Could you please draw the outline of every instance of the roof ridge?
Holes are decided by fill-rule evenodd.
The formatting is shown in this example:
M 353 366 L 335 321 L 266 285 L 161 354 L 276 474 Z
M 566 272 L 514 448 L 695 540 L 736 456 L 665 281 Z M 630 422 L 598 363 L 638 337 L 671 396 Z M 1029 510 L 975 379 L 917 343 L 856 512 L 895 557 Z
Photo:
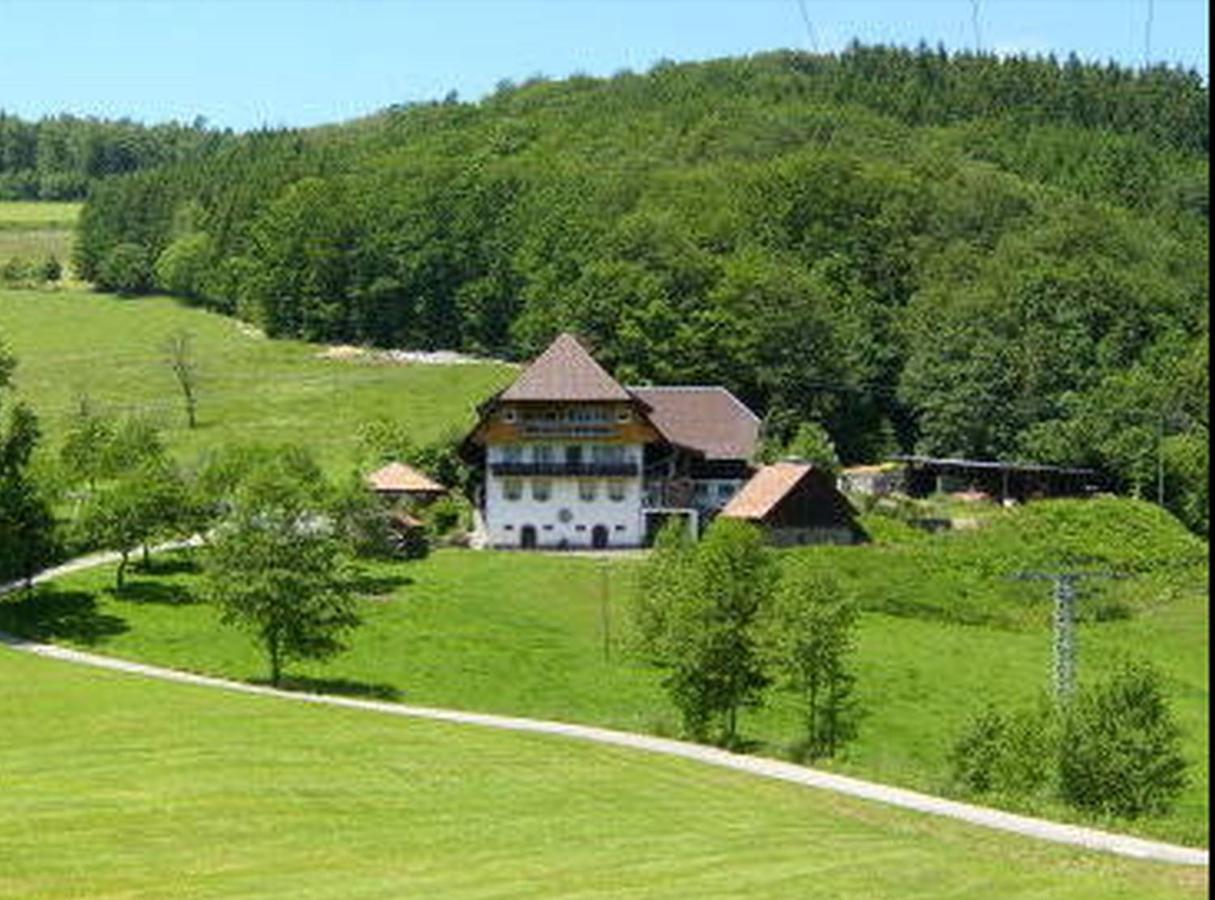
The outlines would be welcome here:
M 640 385 L 638 386 L 625 386 L 629 392 L 650 390 L 669 391 L 676 390 L 691 391 L 717 391 L 725 394 L 740 408 L 756 422 L 760 422 L 763 420 L 731 391 L 723 385 Z
M 568 332 L 560 332 L 540 355 L 533 359 L 515 381 L 499 395 L 499 400 L 580 401 L 625 401 L 633 399 L 631 394 L 609 373 L 598 363 L 576 336 Z

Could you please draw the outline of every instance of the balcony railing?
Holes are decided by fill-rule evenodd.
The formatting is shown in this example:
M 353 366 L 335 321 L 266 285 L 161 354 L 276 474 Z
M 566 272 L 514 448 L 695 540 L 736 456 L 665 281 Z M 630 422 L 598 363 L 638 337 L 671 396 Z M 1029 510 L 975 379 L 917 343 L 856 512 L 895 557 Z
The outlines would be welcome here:
M 618 426 L 609 423 L 533 420 L 524 420 L 516 426 L 525 437 L 589 437 L 602 438 L 615 436 Z
M 546 463 L 532 462 L 496 462 L 489 465 L 490 472 L 496 476 L 565 477 L 630 477 L 639 475 L 639 465 L 635 462 L 550 462 Z

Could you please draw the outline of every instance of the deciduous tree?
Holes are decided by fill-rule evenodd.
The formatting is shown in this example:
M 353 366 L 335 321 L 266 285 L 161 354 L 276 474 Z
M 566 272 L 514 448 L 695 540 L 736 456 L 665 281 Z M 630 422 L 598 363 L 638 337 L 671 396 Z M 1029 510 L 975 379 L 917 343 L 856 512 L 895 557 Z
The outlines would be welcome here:
M 854 675 L 850 658 L 855 648 L 857 607 L 844 593 L 837 580 L 828 573 L 791 560 L 765 612 L 763 633 L 766 654 L 773 671 L 787 687 L 798 694 L 804 705 L 806 732 L 803 754 L 811 759 L 833 756 L 839 747 L 855 734 Z

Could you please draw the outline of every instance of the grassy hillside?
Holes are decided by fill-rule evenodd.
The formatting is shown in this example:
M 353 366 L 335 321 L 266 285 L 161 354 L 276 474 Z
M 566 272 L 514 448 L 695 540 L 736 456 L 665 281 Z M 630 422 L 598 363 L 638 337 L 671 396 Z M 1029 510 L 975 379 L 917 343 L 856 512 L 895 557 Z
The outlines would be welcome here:
M 149 414 L 165 428 L 171 448 L 187 459 L 201 450 L 228 442 L 297 442 L 311 447 L 328 468 L 343 469 L 350 464 L 360 421 L 384 415 L 407 426 L 418 442 L 434 439 L 446 429 L 471 425 L 474 405 L 510 380 L 512 369 L 491 365 L 406 365 L 320 358 L 323 347 L 292 341 L 269 341 L 232 319 L 158 296 L 129 300 L 77 291 L 0 291 L 0 336 L 19 361 L 14 381 L 18 393 L 40 414 L 51 447 L 83 394 L 100 410 Z M 200 376 L 198 429 L 187 430 L 177 388 L 162 348 L 169 335 L 183 329 L 192 333 Z
M 680 761 L 536 736 L 522 736 L 232 695 L 73 667 L 0 649 L 0 713 L 13 727 L 0 747 L 0 843 L 5 847 L 0 896 L 28 898 L 100 896 L 484 897 L 489 896 L 802 897 L 806 896 L 931 897 L 968 893 L 977 885 L 999 897 L 1198 897 L 1206 891 L 1206 870 L 1139 863 L 1066 849 Z
M 635 562 L 484 552 L 444 551 L 418 563 L 373 567 L 361 609 L 366 621 L 349 653 L 326 665 L 301 665 L 291 670 L 302 686 L 430 704 L 594 723 L 668 734 L 678 730 L 678 719 L 659 686 L 659 675 L 627 654 L 627 604 L 634 587 Z M 866 605 L 858 643 L 859 699 L 864 712 L 859 738 L 834 765 L 843 771 L 935 792 L 951 792 L 945 754 L 966 718 L 986 702 L 1029 703 L 1049 684 L 1050 634 L 1043 611 L 1049 607 L 1048 590 L 1042 583 L 1004 581 L 1002 566 L 1032 566 L 1037 560 L 994 535 L 988 554 L 1002 558 L 1001 571 L 978 578 L 964 566 L 938 568 L 930 588 L 942 592 L 935 609 L 911 601 L 924 596 L 923 574 L 937 561 L 955 559 L 954 536 L 940 535 L 917 541 L 915 554 L 894 544 L 800 550 L 838 571 Z M 112 573 L 104 570 L 67 577 L 25 603 L 0 604 L 0 626 L 134 658 L 244 679 L 264 678 L 266 666 L 246 637 L 220 625 L 212 607 L 191 602 L 197 577 L 186 559 L 136 578 L 122 599 L 111 594 Z M 1085 618 L 1079 635 L 1081 681 L 1108 673 L 1122 656 L 1147 656 L 1164 670 L 1194 777 L 1177 810 L 1164 819 L 1105 824 L 1181 842 L 1207 844 L 1208 654 L 1205 564 L 1192 560 L 1168 582 L 1146 575 L 1107 587 L 1106 600 L 1124 603 L 1131 618 Z M 742 731 L 762 753 L 781 755 L 799 736 L 800 721 L 792 704 L 776 693 L 768 708 L 747 714 Z M 951 597 L 963 598 L 972 593 L 972 609 L 1005 610 L 967 625 L 945 614 Z M 1135 517 L 1128 503 L 1091 507 L 1092 514 Z M 1185 548 L 1192 539 L 1174 521 L 1168 541 Z M 1063 807 L 1021 808 L 1059 818 L 1077 817 Z M 1048 505 L 1035 521 L 1060 520 L 1059 507 Z

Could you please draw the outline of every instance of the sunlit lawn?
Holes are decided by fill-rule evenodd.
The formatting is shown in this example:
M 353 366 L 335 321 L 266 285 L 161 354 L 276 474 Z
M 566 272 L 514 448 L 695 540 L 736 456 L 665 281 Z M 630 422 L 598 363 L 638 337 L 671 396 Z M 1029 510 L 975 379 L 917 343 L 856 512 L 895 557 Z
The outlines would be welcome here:
M 0 713 L 7 725 L 0 746 L 0 848 L 0 896 L 18 898 L 120 897 L 604 897 L 964 897 L 1197 897 L 1206 893 L 1206 871 L 1091 854 L 678 760 L 535 735 L 522 735 L 236 695 L 78 667 L 0 649 Z
M 628 608 L 637 563 L 503 552 L 441 551 L 420 562 L 374 566 L 368 572 L 361 609 L 366 624 L 354 635 L 350 652 L 326 664 L 295 664 L 289 670 L 299 686 L 418 703 L 609 725 L 639 731 L 677 734 L 679 722 L 659 683 L 661 675 L 628 652 Z M 1050 635 L 1045 627 L 1015 631 L 870 613 L 863 616 L 858 643 L 858 697 L 863 713 L 859 737 L 833 766 L 841 771 L 934 792 L 951 792 L 946 753 L 966 718 L 989 700 L 1009 704 L 1031 702 L 1049 681 Z M 159 572 L 135 576 L 124 598 L 111 593 L 112 571 L 99 570 L 62 579 L 26 605 L 13 600 L 0 604 L 0 627 L 103 650 L 107 653 L 242 679 L 264 679 L 267 666 L 247 636 L 220 624 L 213 608 L 192 601 L 197 577 L 181 559 L 161 561 Z M 1207 844 L 1208 683 L 1205 597 L 1194 592 L 1129 620 L 1082 625 L 1080 633 L 1082 678 L 1108 671 L 1122 654 L 1147 655 L 1162 667 L 1185 738 L 1194 778 L 1178 808 L 1166 818 L 1100 824 L 1196 845 Z M 761 753 L 781 755 L 801 736 L 797 707 L 786 697 L 774 692 L 769 707 L 744 716 L 743 731 Z M 1021 808 L 1055 818 L 1081 819 L 1061 804 Z

